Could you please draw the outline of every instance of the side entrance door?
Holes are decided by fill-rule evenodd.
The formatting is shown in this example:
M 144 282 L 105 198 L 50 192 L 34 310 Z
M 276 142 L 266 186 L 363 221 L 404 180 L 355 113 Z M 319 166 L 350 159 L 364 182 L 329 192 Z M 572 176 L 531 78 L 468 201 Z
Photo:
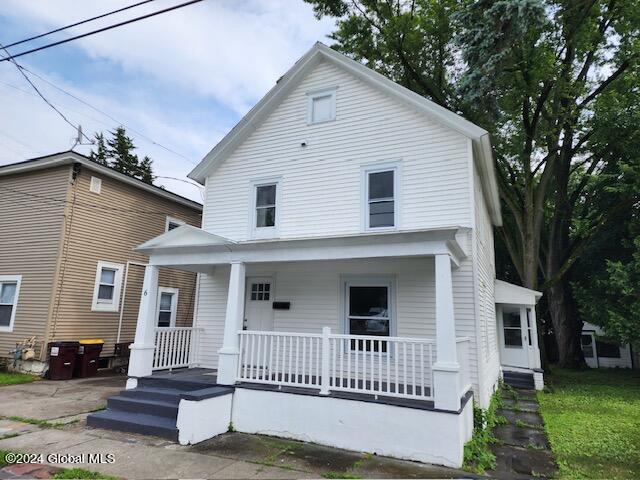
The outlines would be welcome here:
M 247 280 L 245 310 L 245 329 L 249 330 L 264 331 L 273 331 L 274 321 L 272 305 L 274 293 L 274 283 L 272 277 L 260 276 L 262 277 L 249 277 Z
M 528 328 L 526 312 L 524 307 L 516 306 L 502 305 L 498 308 L 499 332 L 501 356 L 501 364 L 504 366 L 511 366 L 529 368 L 529 340 L 530 328 Z

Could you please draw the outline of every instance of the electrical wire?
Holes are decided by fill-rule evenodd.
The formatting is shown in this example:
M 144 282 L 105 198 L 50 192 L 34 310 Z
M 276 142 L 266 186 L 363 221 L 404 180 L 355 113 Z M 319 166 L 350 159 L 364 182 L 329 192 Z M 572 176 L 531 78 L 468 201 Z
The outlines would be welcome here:
M 204 0 L 190 0 L 190 1 L 141 16 L 137 17 L 105 27 L 82 34 L 35 48 L 15 54 L 5 58 L 1 58 L 0 62 L 8 61 L 26 55 L 39 51 L 63 44 L 82 38 L 109 30 L 145 19 L 194 4 Z
M 144 0 L 144 1 L 131 5 L 96 16 L 71 24 L 52 30 L 42 34 L 37 35 L 12 43 L 4 46 L 8 48 L 31 41 L 37 39 L 80 25 L 124 11 L 156 0 Z

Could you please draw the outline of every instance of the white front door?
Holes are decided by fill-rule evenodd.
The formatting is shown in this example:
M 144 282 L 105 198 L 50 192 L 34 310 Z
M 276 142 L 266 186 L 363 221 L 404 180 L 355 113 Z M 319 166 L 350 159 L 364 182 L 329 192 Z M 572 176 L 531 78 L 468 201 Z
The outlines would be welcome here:
M 529 316 L 529 326 L 527 323 L 527 312 L 525 307 L 503 305 L 498 308 L 499 322 L 499 332 L 501 352 L 501 364 L 505 366 L 511 366 L 529 368 L 530 364 L 529 354 L 530 352 L 530 342 L 531 322 L 533 319 Z
M 272 305 L 274 293 L 274 285 L 272 277 L 249 277 L 247 281 L 246 294 L 245 317 L 245 328 L 249 330 L 266 331 L 273 331 L 274 322 Z

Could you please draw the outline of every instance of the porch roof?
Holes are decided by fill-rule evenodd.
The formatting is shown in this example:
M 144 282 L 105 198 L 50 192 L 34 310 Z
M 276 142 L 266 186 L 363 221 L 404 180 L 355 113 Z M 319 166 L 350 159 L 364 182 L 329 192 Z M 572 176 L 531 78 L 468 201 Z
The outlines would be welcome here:
M 530 289 L 499 280 L 495 280 L 495 303 L 500 304 L 528 305 L 535 306 L 543 294 L 544 293 Z
M 192 271 L 206 272 L 214 265 L 228 264 L 236 262 L 255 263 L 370 258 L 393 257 L 428 256 L 439 254 L 448 254 L 456 266 L 467 256 L 463 247 L 457 239 L 457 234 L 467 231 L 464 227 L 451 227 L 440 229 L 366 233 L 342 236 L 312 237 L 300 238 L 235 241 L 186 224 L 152 239 L 137 247 L 137 251 L 149 256 L 149 265 L 169 266 Z

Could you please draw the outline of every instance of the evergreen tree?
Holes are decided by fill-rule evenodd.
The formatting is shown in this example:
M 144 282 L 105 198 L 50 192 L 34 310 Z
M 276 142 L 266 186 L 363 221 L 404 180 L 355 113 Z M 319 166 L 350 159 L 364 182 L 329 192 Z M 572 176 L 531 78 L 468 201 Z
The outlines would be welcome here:
M 125 127 L 121 126 L 110 132 L 111 138 L 105 140 L 103 133 L 95 134 L 97 149 L 89 154 L 91 159 L 103 165 L 108 166 L 122 173 L 132 176 L 141 180 L 146 183 L 153 184 L 155 177 L 153 174 L 152 165 L 153 161 L 146 155 L 141 161 L 137 155 L 133 152 L 136 148 L 131 138 L 127 136 Z
M 97 133 L 94 135 L 97 149 L 96 151 L 91 150 L 89 157 L 94 161 L 103 165 L 108 166 L 108 154 L 107 149 L 105 143 L 104 135 L 101 133 Z

